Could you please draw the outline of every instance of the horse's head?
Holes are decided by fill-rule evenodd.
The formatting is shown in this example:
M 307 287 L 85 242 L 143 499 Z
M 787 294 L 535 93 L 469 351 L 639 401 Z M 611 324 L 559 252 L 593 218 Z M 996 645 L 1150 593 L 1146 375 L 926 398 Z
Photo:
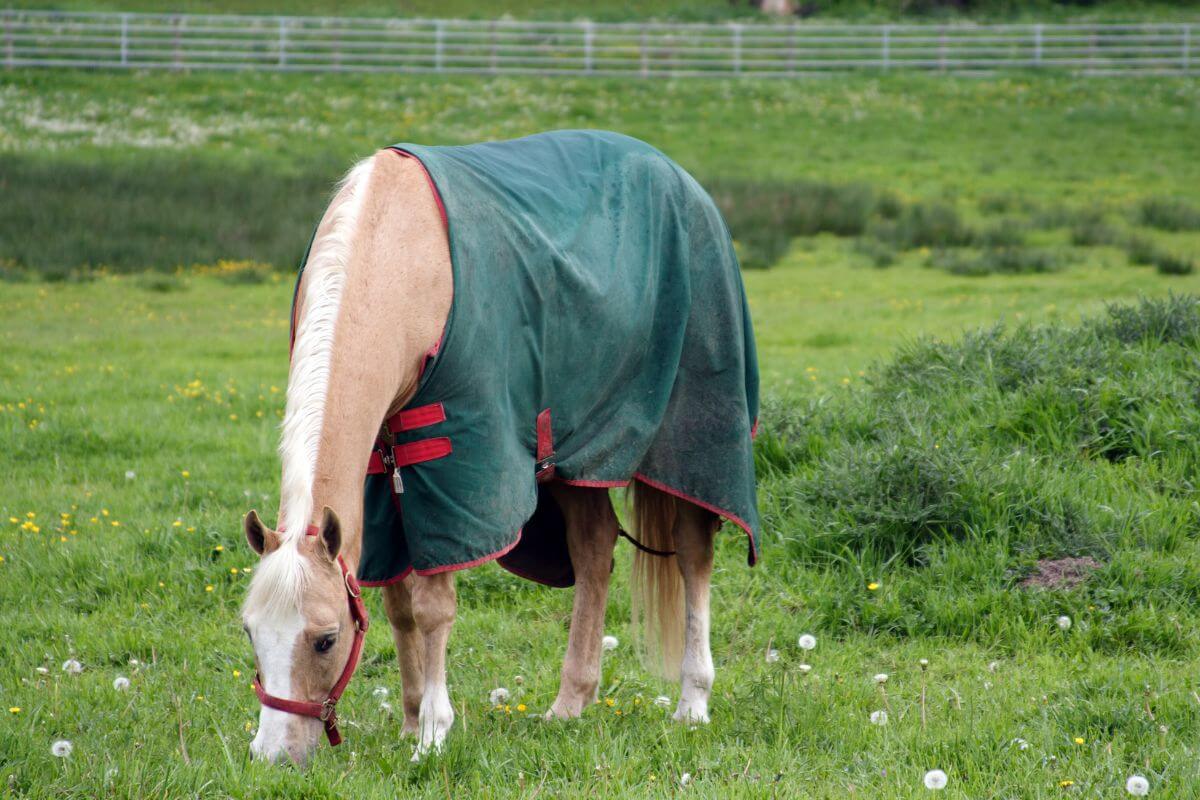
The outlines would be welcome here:
M 355 647 L 356 624 L 347 601 L 348 582 L 337 559 L 342 540 L 339 518 L 326 506 L 320 526 L 304 531 L 283 533 L 266 528 L 254 510 L 245 517 L 244 526 L 248 543 L 262 557 L 253 577 L 243 609 L 243 623 L 254 650 L 262 694 L 300 704 L 324 704 L 343 675 Z M 286 758 L 303 765 L 320 741 L 324 723 L 318 717 L 272 708 L 264 699 L 257 734 L 250 746 L 253 757 L 276 761 Z

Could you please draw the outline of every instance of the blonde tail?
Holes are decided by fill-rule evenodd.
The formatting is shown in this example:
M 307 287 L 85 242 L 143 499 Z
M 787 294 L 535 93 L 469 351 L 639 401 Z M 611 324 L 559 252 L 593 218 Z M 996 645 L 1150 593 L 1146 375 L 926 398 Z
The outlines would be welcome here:
M 658 556 L 634 549 L 631 580 L 631 628 L 644 668 L 665 680 L 679 680 L 685 625 L 683 581 L 674 556 Z M 631 488 L 633 513 L 634 535 L 644 547 L 660 551 L 675 551 L 673 532 L 678 514 L 678 500 L 670 495 L 635 481 Z

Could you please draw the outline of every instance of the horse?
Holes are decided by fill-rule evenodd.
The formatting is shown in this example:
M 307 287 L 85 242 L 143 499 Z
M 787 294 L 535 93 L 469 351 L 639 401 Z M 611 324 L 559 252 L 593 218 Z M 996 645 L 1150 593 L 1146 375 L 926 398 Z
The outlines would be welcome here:
M 577 718 L 598 696 L 604 619 L 619 523 L 609 490 L 629 484 L 635 545 L 631 588 L 638 648 L 648 669 L 681 683 L 674 718 L 688 724 L 707 723 L 713 679 L 709 601 L 715 534 L 725 519 L 746 531 L 751 565 L 756 557 L 752 443 L 757 420 L 757 372 L 749 314 L 731 239 L 713 202 L 687 173 L 649 145 L 617 134 L 572 130 L 459 148 L 395 145 L 356 163 L 339 184 L 314 234 L 294 291 L 290 364 L 280 442 L 281 479 L 277 527 L 270 529 L 253 509 L 242 521 L 247 542 L 259 557 L 241 614 L 254 653 L 261 710 L 252 757 L 306 764 L 324 733 L 338 743 L 336 705 L 357 663 L 368 623 L 361 586 L 380 586 L 402 678 L 403 735 L 416 737 L 414 760 L 441 748 L 456 716 L 447 690 L 446 651 L 456 613 L 454 571 L 497 559 L 516 574 L 575 590 L 558 693 L 544 716 L 551 721 Z M 449 436 L 419 438 L 439 425 Z

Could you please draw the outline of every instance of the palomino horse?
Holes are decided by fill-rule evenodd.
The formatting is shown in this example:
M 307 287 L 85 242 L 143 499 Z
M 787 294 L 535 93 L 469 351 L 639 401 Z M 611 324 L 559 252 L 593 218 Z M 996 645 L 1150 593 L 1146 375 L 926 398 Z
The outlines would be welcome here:
M 245 536 L 260 558 L 242 613 L 256 655 L 261 716 L 251 750 L 256 757 L 306 762 L 324 730 L 337 744 L 336 704 L 357 663 L 367 622 L 358 583 L 381 586 L 403 682 L 403 733 L 416 735 L 416 756 L 440 746 L 455 720 L 446 681 L 446 649 L 457 606 L 452 571 L 494 559 L 518 574 L 576 590 L 560 686 L 547 718 L 575 718 L 597 697 L 605 609 L 618 526 L 608 489 L 634 483 L 633 520 L 639 543 L 631 585 L 646 666 L 682 682 L 675 719 L 706 723 L 714 670 L 709 641 L 709 591 L 714 535 L 722 517 L 746 530 L 753 564 L 756 526 L 751 437 L 757 411 L 757 374 L 746 302 L 730 237 L 711 199 L 678 167 L 646 144 L 614 134 L 578 131 L 543 134 L 516 141 L 448 148 L 401 145 L 381 151 L 349 171 L 318 226 L 295 293 L 291 360 L 281 444 L 282 476 L 278 529 L 268 529 L 253 510 L 245 518 Z

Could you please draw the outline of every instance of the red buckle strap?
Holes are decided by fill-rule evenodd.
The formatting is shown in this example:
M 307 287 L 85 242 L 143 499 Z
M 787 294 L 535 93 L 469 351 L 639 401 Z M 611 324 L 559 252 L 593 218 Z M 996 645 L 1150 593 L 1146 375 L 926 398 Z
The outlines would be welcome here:
M 439 402 L 401 411 L 388 420 L 388 428 L 393 433 L 412 430 L 436 424 L 446 420 L 444 405 Z
M 343 741 L 337 726 L 336 706 L 348 684 L 360 660 L 369 621 L 367 610 L 361 596 L 361 589 L 356 578 L 340 555 L 337 559 L 346 589 L 350 613 L 355 626 L 354 638 L 347 662 L 339 678 L 323 702 L 301 701 L 278 697 L 267 693 L 257 672 L 254 681 L 254 689 L 262 705 L 288 713 L 316 718 L 322 721 L 327 738 L 332 746 L 336 746 Z M 311 524 L 306 531 L 307 535 L 318 535 L 319 527 Z
M 449 456 L 452 452 L 451 440 L 447 437 L 436 437 L 393 446 L 394 461 L 396 467 L 407 466 Z
M 554 477 L 555 469 L 553 439 L 551 417 L 551 411 L 547 408 L 538 414 L 536 421 L 537 443 L 535 477 L 538 482 L 549 480 Z

